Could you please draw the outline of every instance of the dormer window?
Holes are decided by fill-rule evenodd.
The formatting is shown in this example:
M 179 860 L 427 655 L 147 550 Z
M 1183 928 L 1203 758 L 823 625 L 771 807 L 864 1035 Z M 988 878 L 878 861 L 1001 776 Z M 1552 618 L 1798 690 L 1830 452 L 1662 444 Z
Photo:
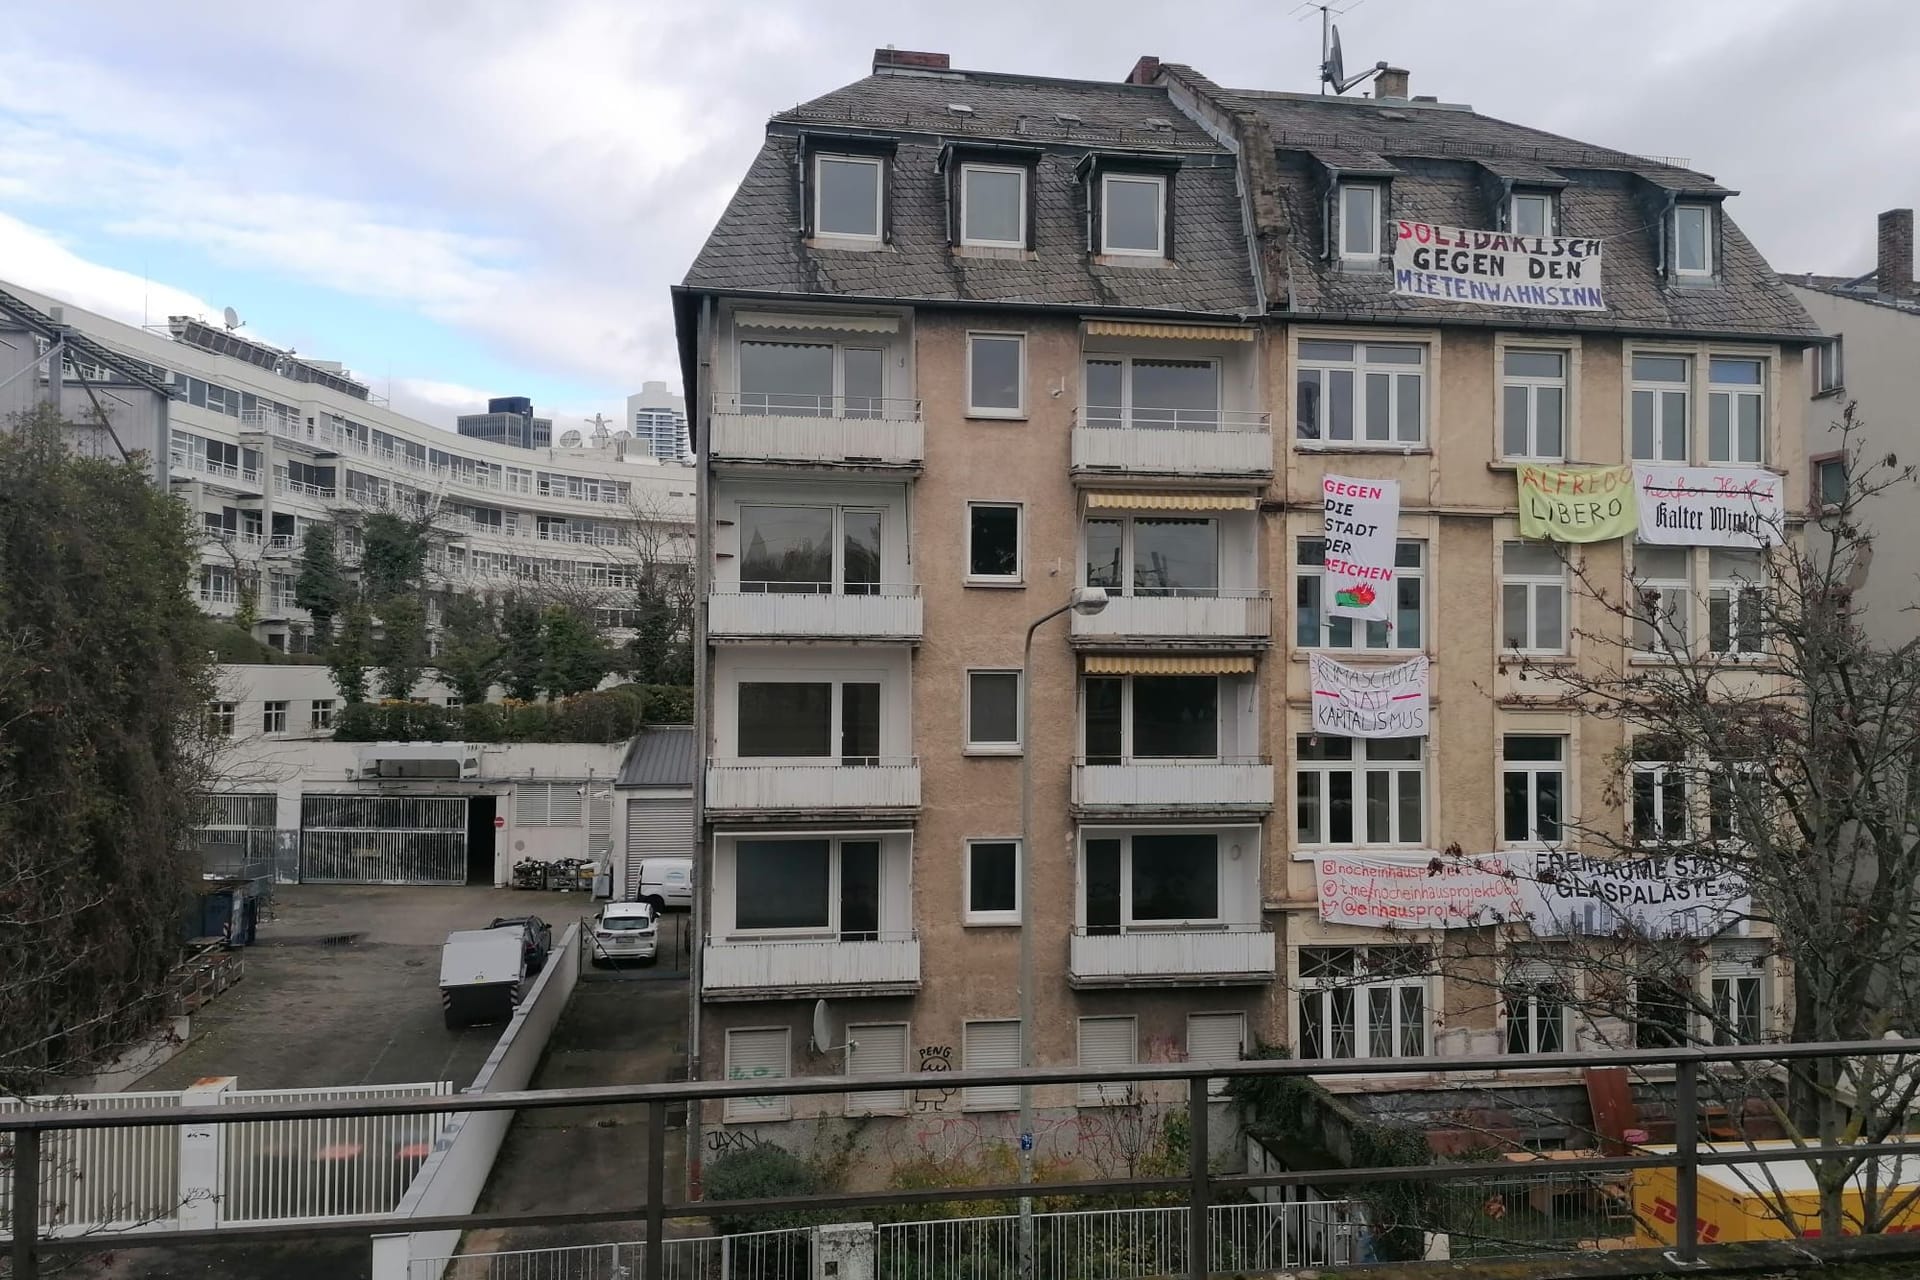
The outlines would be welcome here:
M 1555 235 L 1553 196 L 1543 192 L 1513 192 L 1509 207 L 1509 230 L 1518 235 L 1543 237 Z
M 1024 248 L 1027 242 L 1027 171 L 1022 167 L 983 164 L 962 165 L 960 188 L 961 212 L 961 244 L 968 246 L 1003 248 Z
M 1677 204 L 1672 217 L 1673 272 L 1680 277 L 1708 277 L 1713 274 L 1712 209 L 1708 204 Z
M 1381 255 L 1381 188 L 1375 184 L 1342 183 L 1339 188 L 1339 215 L 1338 230 L 1340 257 L 1347 260 L 1377 262 Z
M 878 158 L 841 155 L 819 155 L 815 157 L 814 184 L 813 232 L 818 237 L 877 241 L 881 238 L 884 162 Z
M 1157 175 L 1108 173 L 1101 178 L 1101 250 L 1102 254 L 1153 257 L 1166 257 L 1165 212 L 1167 183 L 1165 178 Z

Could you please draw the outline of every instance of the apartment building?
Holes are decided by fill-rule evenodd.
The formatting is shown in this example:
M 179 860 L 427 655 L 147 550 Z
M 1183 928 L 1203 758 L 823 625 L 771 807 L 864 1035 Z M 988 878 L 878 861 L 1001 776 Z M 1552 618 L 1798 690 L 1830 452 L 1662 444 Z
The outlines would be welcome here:
M 1346 861 L 1372 876 L 1419 875 L 1449 847 L 1487 854 L 1557 845 L 1568 816 L 1604 813 L 1618 734 L 1537 699 L 1510 660 L 1600 661 L 1583 637 L 1613 621 L 1578 598 L 1563 560 L 1520 534 L 1516 478 L 1522 467 L 1694 463 L 1803 482 L 1801 360 L 1814 326 L 1727 214 L 1728 190 L 1680 163 L 1593 147 L 1407 93 L 1406 72 L 1390 72 L 1369 100 L 1221 88 L 1190 68 L 1143 59 L 1123 84 L 959 71 L 942 55 L 879 50 L 872 76 L 772 117 L 763 147 L 674 298 L 702 472 L 698 559 L 704 614 L 701 931 L 695 1070 L 704 1078 L 1001 1067 L 1021 1062 L 1021 932 L 1034 949 L 1034 1058 L 1044 1065 L 1230 1059 L 1260 1040 L 1309 1056 L 1379 1058 L 1568 1048 L 1587 1032 L 1550 996 L 1515 1003 L 1443 976 L 1432 931 L 1344 924 L 1325 904 Z M 1584 286 L 1480 293 L 1392 269 L 1398 221 L 1571 240 L 1594 258 Z M 1691 545 L 1638 546 L 1617 536 L 1578 547 L 1588 573 L 1665 592 L 1667 628 L 1731 649 L 1744 634 L 1728 620 L 1754 553 Z M 927 1090 L 891 1098 L 731 1103 L 705 1119 L 805 1142 L 783 1124 L 855 1109 L 899 1118 L 918 1152 L 954 1155 L 957 1141 L 1013 1140 L 1015 1090 Z M 1315 654 L 1368 670 L 1424 656 L 1431 681 L 1424 734 L 1370 739 L 1316 732 L 1308 670 Z M 1400 493 L 1385 617 L 1343 617 L 1330 571 L 1322 481 L 1331 475 Z M 1040 1152 L 1071 1155 L 1117 1092 L 1038 1089 Z M 1744 997 L 1768 1009 L 1784 989 L 1742 942 L 1717 942 L 1701 983 L 1740 956 Z M 1022 679 L 1028 626 L 1097 587 L 1106 607 L 1042 623 Z M 1023 769 L 1035 787 L 1031 839 L 1019 840 Z M 836 1046 L 812 1043 L 814 1001 L 825 1000 Z
M 692 457 L 685 402 L 681 396 L 670 391 L 665 381 L 650 380 L 644 383 L 641 390 L 626 397 L 626 430 L 636 446 L 647 454 L 663 461 L 680 462 Z

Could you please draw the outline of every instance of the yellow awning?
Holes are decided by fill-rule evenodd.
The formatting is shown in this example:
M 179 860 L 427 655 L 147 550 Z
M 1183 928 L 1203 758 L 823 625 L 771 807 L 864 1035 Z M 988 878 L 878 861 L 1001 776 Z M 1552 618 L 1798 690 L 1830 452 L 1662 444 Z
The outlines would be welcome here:
M 899 331 L 899 320 L 897 316 L 863 314 L 855 315 L 741 311 L 734 315 L 735 323 L 744 327 L 772 329 L 873 333 L 890 333 Z
M 1117 655 L 1090 655 L 1085 658 L 1085 673 L 1095 675 L 1136 674 L 1169 675 L 1224 675 L 1249 674 L 1254 671 L 1254 658 L 1250 656 L 1212 655 L 1180 656 L 1151 655 L 1141 656 Z
M 1169 511 L 1225 511 L 1258 509 L 1258 499 L 1251 495 L 1224 494 L 1197 492 L 1137 493 L 1119 492 L 1092 492 L 1087 495 L 1087 508 L 1092 509 Z
M 1086 325 L 1086 333 L 1094 336 L 1213 341 L 1251 341 L 1253 332 L 1250 328 L 1191 324 L 1134 322 L 1107 320 L 1089 320 Z

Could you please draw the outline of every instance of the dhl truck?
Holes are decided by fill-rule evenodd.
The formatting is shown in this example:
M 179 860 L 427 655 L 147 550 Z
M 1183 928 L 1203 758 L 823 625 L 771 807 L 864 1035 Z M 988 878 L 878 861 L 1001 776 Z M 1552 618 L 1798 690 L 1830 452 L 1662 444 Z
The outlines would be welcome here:
M 1698 1174 L 1697 1213 L 1698 1240 L 1702 1244 L 1817 1237 L 1822 1234 L 1819 1191 L 1810 1161 L 1787 1158 L 1725 1165 L 1702 1165 Z M 1676 1241 L 1677 1207 L 1677 1171 L 1670 1167 L 1633 1170 L 1632 1196 L 1638 1246 L 1672 1246 Z M 1888 1233 L 1920 1231 L 1920 1157 L 1880 1157 L 1877 1187 L 1881 1215 L 1896 1206 L 1900 1211 L 1885 1229 Z M 1858 1234 L 1863 1217 L 1862 1192 L 1868 1170 L 1864 1161 L 1843 1199 L 1843 1234 Z M 1791 1150 L 1793 1143 L 1776 1141 L 1747 1144 L 1700 1144 L 1700 1152 L 1721 1151 L 1732 1154 L 1750 1150 Z M 1674 1146 L 1642 1147 L 1647 1153 L 1672 1153 Z

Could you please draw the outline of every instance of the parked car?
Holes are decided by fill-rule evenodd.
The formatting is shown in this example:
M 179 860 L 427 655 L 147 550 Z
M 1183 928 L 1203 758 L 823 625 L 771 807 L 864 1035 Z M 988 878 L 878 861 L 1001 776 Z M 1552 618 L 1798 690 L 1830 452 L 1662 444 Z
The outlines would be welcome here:
M 657 914 L 649 901 L 604 904 L 593 922 L 592 964 L 599 967 L 624 959 L 638 959 L 650 964 L 657 960 Z
M 641 860 L 637 900 L 652 904 L 657 915 L 670 907 L 691 909 L 693 897 L 692 884 L 692 857 L 647 857 Z
M 451 932 L 443 946 L 439 984 L 445 1027 L 452 1029 L 507 1021 L 512 1017 L 526 972 L 524 954 L 512 936 L 491 929 Z
M 541 972 L 552 948 L 553 939 L 551 927 L 538 916 L 530 916 L 494 918 L 487 929 L 518 929 L 522 936 L 523 974 L 530 976 Z

